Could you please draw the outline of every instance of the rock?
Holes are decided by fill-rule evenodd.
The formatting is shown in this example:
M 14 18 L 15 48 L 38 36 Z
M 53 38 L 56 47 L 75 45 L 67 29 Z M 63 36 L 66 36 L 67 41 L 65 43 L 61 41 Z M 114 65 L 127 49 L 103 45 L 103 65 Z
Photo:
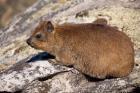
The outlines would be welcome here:
M 45 55 L 45 53 L 40 53 L 42 54 L 38 54 L 40 55 L 38 56 L 36 56 L 29 60 L 29 58 L 23 60 L 19 62 L 7 70 L 2 72 L 0 75 L 0 83 L 1 81 L 0 87 L 0 91 L 2 91 L 13 92 L 18 91 L 24 88 L 26 85 L 39 78 L 48 77 L 54 74 L 61 72 L 69 71 L 70 69 L 71 68 L 67 68 L 63 66 L 60 67 L 59 65 L 53 65 L 47 61 L 43 61 L 43 59 L 40 61 L 39 62 L 40 59 L 39 56 L 41 56 L 43 57 L 44 55 L 46 59 L 48 56 L 48 54 Z M 38 57 L 37 60 L 36 57 Z

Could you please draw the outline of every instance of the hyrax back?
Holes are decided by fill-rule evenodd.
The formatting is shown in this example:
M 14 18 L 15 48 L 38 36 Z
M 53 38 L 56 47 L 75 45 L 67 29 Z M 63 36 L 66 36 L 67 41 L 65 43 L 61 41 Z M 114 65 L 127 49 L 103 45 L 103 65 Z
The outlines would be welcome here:
M 72 24 L 54 25 L 49 21 L 45 21 L 40 23 L 38 27 L 33 32 L 31 36 L 27 41 L 28 44 L 33 47 L 39 49 L 41 49 L 48 52 L 53 55 L 56 56 L 56 60 L 60 63 L 64 65 L 71 65 L 75 68 L 83 73 L 88 75 L 92 77 L 100 78 L 104 78 L 108 76 L 117 77 L 121 77 L 126 76 L 132 71 L 134 64 L 134 52 L 133 45 L 130 39 L 124 33 L 119 31 L 113 27 L 106 25 L 90 23 L 82 24 Z

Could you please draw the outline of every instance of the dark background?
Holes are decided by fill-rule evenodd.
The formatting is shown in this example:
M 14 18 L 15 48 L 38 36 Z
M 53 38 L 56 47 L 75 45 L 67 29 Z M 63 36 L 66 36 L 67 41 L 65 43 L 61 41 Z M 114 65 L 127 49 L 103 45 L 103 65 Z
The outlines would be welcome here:
M 30 6 L 36 1 L 38 0 L 0 0 L 0 28 L 1 28 L 5 26 L 11 21 L 12 17 L 18 13 L 22 12 L 23 11 Z

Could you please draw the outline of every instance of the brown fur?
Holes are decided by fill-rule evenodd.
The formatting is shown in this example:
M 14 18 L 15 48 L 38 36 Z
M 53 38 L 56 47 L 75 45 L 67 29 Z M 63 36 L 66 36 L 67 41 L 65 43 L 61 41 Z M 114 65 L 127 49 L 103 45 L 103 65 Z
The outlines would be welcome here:
M 122 77 L 126 76 L 132 71 L 134 64 L 134 52 L 133 45 L 130 39 L 124 33 L 119 31 L 113 27 L 103 24 L 105 25 L 100 25 L 92 23 L 80 24 L 71 24 L 55 25 L 55 26 L 50 23 L 52 22 L 45 21 L 41 22 L 39 26 L 33 32 L 32 36 L 27 40 L 28 44 L 35 48 L 44 50 L 56 56 L 56 60 L 62 64 L 65 65 L 72 65 L 78 70 L 92 77 L 103 78 L 108 77 L 106 76 L 118 77 Z M 41 39 L 39 39 L 35 38 L 37 34 L 41 34 Z M 50 30 L 51 32 L 48 31 Z

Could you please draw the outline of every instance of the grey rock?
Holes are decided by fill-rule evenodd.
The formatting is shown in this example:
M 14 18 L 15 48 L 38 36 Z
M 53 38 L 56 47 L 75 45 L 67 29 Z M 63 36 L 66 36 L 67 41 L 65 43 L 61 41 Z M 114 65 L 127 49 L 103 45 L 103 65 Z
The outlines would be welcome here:
M 2 91 L 13 92 L 18 91 L 24 88 L 26 85 L 39 78 L 48 77 L 54 74 L 61 72 L 63 72 L 71 70 L 71 68 L 69 68 L 62 66 L 61 67 L 58 65 L 54 65 L 49 62 L 50 61 L 44 60 L 45 61 L 41 60 L 40 62 L 38 57 L 37 59 L 39 60 L 34 60 L 30 61 L 30 57 L 28 58 L 27 58 L 15 64 L 11 67 L 8 69 L 4 71 L 0 74 L 0 91 Z

